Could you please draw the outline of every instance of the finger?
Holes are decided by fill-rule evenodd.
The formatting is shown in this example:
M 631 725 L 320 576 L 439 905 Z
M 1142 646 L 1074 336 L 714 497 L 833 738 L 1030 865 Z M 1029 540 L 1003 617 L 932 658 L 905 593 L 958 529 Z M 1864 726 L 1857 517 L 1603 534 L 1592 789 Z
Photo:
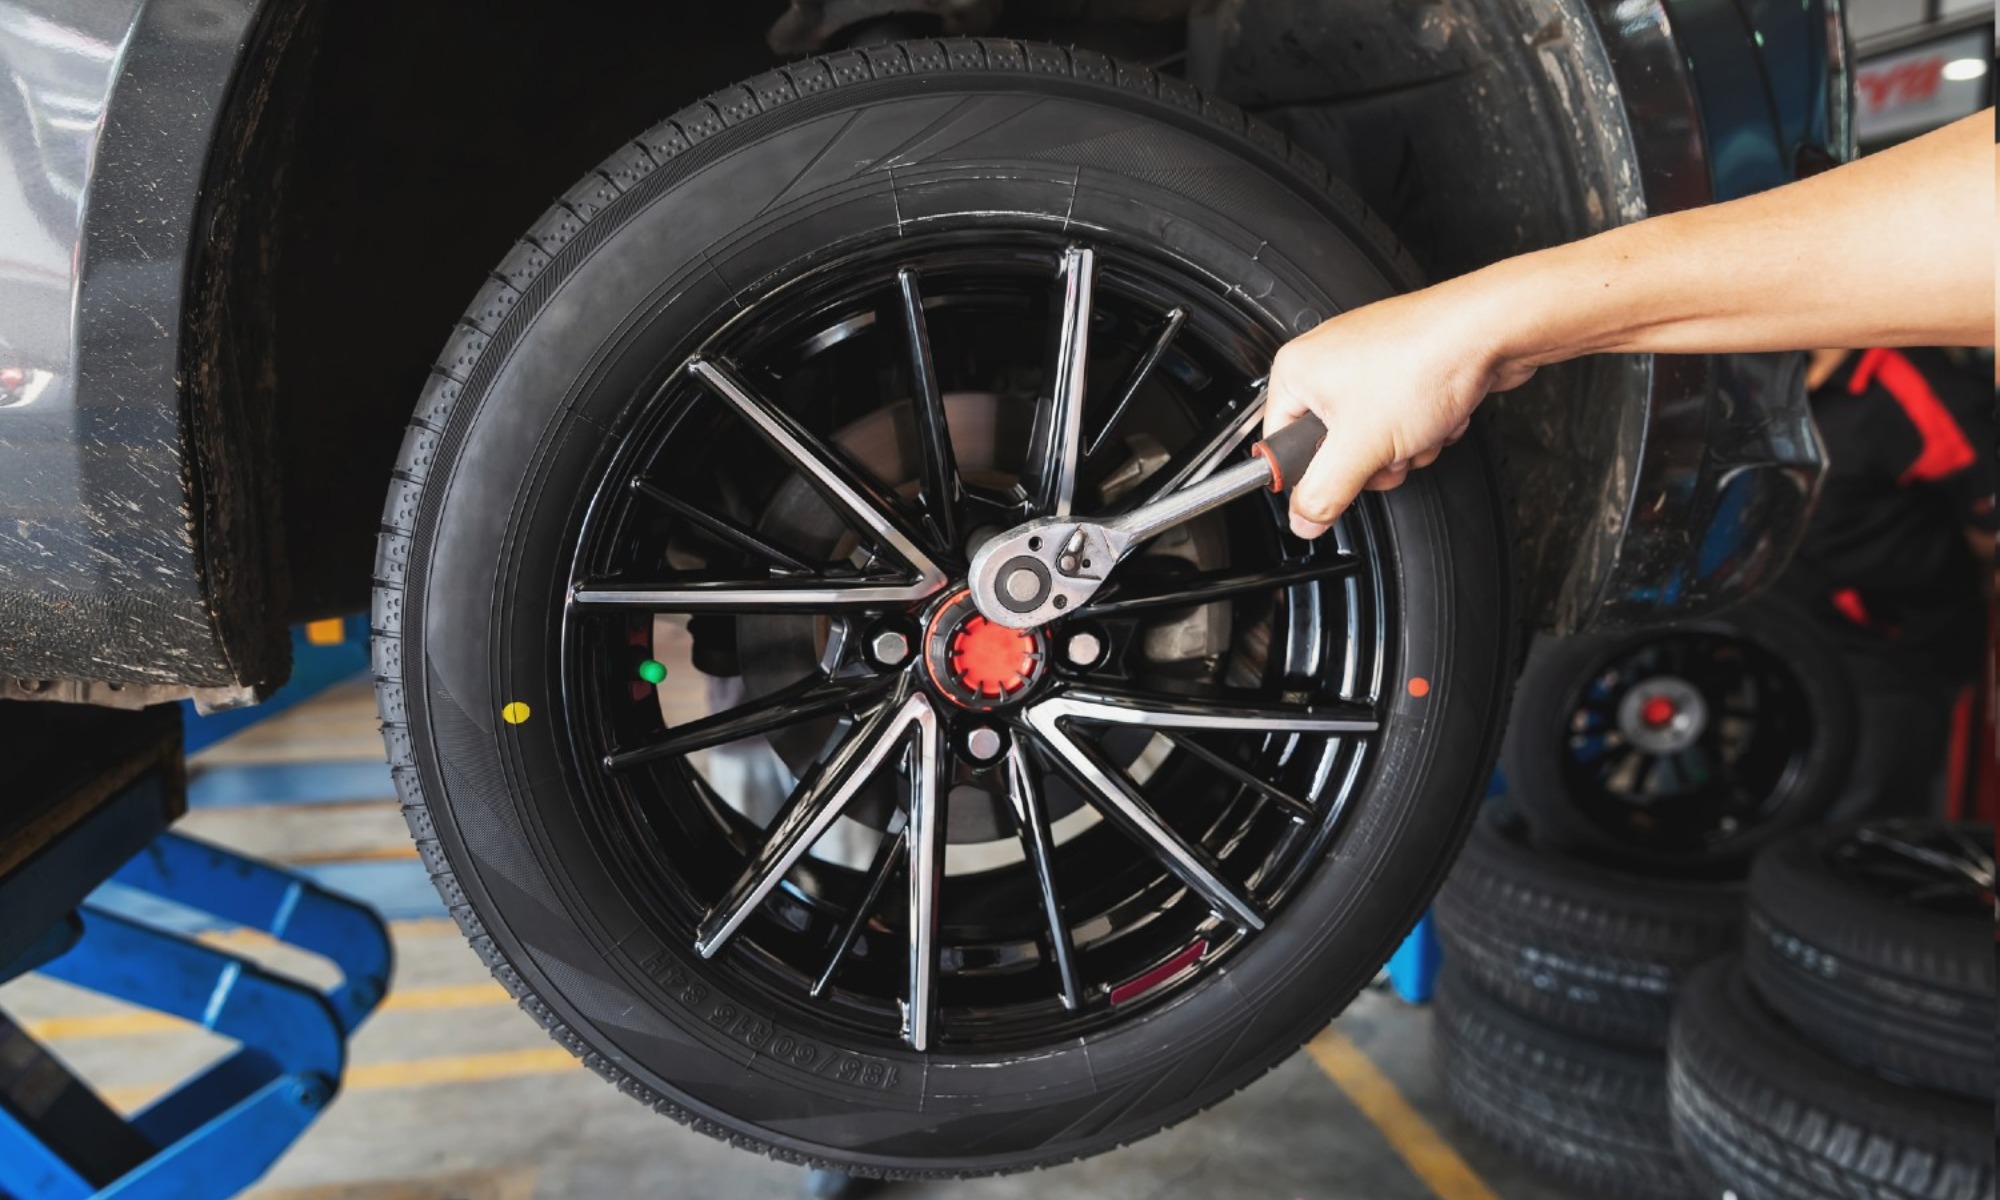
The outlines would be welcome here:
M 1444 448 L 1443 444 L 1431 448 L 1416 456 L 1411 463 L 1412 469 L 1421 469 L 1426 468 L 1433 464 L 1440 456 Z
M 1291 527 L 1298 536 L 1309 539 L 1319 537 L 1353 501 L 1385 456 L 1369 453 L 1351 444 L 1329 439 L 1320 449 L 1292 491 L 1290 498 Z
M 1446 438 L 1444 444 L 1447 446 L 1455 444 L 1468 434 L 1471 423 L 1470 418 L 1460 423 Z
M 1389 491 L 1401 485 L 1408 476 L 1410 465 L 1406 462 L 1377 472 L 1369 478 L 1365 485 L 1365 490 L 1374 491 Z

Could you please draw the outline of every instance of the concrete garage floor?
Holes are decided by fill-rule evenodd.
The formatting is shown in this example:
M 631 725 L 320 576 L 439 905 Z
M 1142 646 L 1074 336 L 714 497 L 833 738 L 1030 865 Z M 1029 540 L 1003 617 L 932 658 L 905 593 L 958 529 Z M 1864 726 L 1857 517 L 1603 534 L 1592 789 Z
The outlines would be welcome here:
M 803 1172 L 701 1137 L 635 1104 L 581 1068 L 511 1004 L 444 916 L 412 850 L 389 788 L 369 689 L 358 681 L 332 690 L 201 754 L 184 832 L 291 864 L 375 904 L 391 919 L 400 968 L 389 1000 L 355 1040 L 343 1096 L 250 1196 L 267 1200 L 633 1200 L 640 1197 L 781 1200 L 800 1194 Z M 1569 1194 L 1545 1183 L 1471 1137 L 1444 1108 L 1429 1063 L 1430 1014 L 1369 991 L 1328 1032 L 1253 1087 L 1177 1128 L 1103 1157 L 1042 1172 L 961 1183 L 899 1184 L 870 1194 L 909 1200 L 1042 1200 L 1049 1196 L 1119 1200 L 1186 1196 L 1214 1200 L 1567 1200 Z M 31 976 L 0 989 L 0 1004 L 121 1107 L 133 1109 L 228 1046 L 193 1027 L 126 1008 Z M 204 937 L 309 977 L 318 964 L 249 934 L 217 932 Z

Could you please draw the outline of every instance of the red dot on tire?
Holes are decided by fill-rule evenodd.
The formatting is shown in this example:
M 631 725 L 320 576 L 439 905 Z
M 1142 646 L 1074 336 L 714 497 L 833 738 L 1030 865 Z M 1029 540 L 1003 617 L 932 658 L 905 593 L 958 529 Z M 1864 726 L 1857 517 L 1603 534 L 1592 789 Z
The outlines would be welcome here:
M 1421 698 L 1427 696 L 1431 689 L 1430 681 L 1423 677 L 1413 677 L 1408 681 L 1407 688 L 1408 692 L 1412 697 Z

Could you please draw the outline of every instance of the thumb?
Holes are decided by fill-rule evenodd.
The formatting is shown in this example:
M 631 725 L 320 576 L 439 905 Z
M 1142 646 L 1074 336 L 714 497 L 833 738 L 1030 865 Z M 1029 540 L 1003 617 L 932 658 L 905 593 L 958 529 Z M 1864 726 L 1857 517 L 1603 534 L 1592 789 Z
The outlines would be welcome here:
M 1319 537 L 1348 508 L 1381 466 L 1386 465 L 1329 435 L 1292 491 L 1289 504 L 1291 528 L 1296 535 L 1310 540 Z

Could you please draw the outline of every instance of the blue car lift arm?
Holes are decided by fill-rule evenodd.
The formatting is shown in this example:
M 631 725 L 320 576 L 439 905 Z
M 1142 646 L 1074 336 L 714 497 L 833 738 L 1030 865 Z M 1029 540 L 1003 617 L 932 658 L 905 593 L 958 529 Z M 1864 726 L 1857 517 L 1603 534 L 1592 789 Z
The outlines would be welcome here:
M 222 1200 L 253 1184 L 320 1113 L 339 1088 L 347 1039 L 385 996 L 392 963 L 388 932 L 372 911 L 282 869 L 163 831 L 185 806 L 179 713 L 171 707 L 131 714 L 55 705 L 0 705 L 0 754 L 17 747 L 29 764 L 16 778 L 31 785 L 0 809 L 0 981 L 28 970 L 187 1020 L 236 1041 L 239 1048 L 132 1117 L 123 1119 L 19 1028 L 0 1015 L 0 1196 L 10 1200 Z M 212 946 L 84 902 L 85 893 L 108 878 L 126 889 L 203 914 L 218 926 L 253 929 L 334 962 L 343 982 L 325 992 Z

